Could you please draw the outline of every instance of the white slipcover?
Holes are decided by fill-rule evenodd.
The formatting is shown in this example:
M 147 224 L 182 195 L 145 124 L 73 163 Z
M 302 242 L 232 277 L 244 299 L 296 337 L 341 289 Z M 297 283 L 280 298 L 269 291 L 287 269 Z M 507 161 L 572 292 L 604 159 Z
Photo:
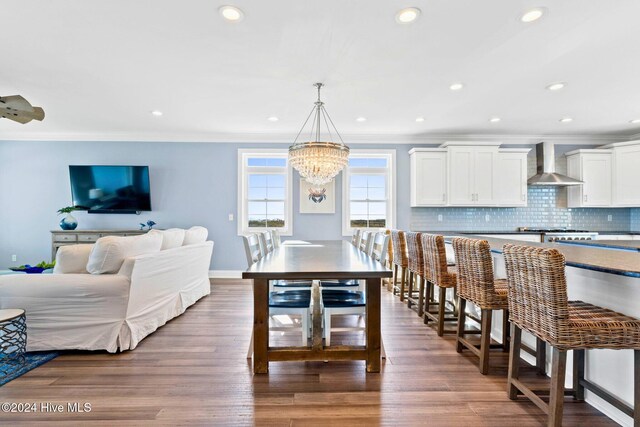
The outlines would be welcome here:
M 184 241 L 185 235 L 185 230 L 178 228 L 172 228 L 170 229 L 162 230 L 154 229 L 150 230 L 147 234 L 161 234 L 163 239 L 162 242 L 161 250 L 171 249 L 182 246 Z M 204 241 L 202 242 L 206 241 L 206 235 Z
M 211 292 L 208 274 L 213 242 L 208 242 L 176 248 L 126 259 L 118 274 L 65 274 L 0 276 L 0 308 L 22 308 L 26 310 L 27 324 L 27 351 L 35 351 L 73 349 L 118 351 L 134 349 L 142 339 L 174 317 L 178 316 L 199 299 Z
M 162 234 L 147 234 L 135 236 L 107 236 L 99 238 L 94 245 L 89 257 L 86 268 L 89 273 L 94 274 L 116 273 L 120 268 L 125 258 L 131 257 L 144 254 L 160 252 L 163 240 Z

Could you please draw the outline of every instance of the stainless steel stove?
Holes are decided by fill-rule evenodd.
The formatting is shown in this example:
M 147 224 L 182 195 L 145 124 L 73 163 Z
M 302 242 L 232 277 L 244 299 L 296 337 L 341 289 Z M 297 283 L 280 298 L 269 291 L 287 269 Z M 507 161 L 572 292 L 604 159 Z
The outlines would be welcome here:
M 560 228 L 538 228 L 520 227 L 518 231 L 537 232 L 542 233 L 542 242 L 551 242 L 573 240 L 593 240 L 597 239 L 598 233 L 596 232 L 591 232 L 584 230 L 580 230 Z

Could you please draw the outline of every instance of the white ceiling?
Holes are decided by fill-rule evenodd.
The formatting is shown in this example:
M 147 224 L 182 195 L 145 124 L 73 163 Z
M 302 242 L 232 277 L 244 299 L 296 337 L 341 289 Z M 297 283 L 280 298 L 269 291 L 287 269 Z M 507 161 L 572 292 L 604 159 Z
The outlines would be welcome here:
M 23 139 L 250 140 L 286 140 L 297 132 L 314 102 L 314 81 L 324 82 L 326 107 L 347 142 L 383 135 L 399 139 L 439 134 L 476 135 L 615 135 L 623 138 L 640 132 L 640 124 L 632 125 L 628 120 L 640 118 L 640 25 L 640 0 L 565 0 L 561 1 L 469 0 L 417 0 L 409 2 L 382 0 L 265 1 L 239 0 L 232 3 L 243 10 L 246 18 L 240 23 L 225 22 L 216 11 L 225 1 L 117 0 L 0 0 L 4 41 L 0 46 L 0 96 L 20 94 L 46 111 L 46 120 L 23 125 L 0 119 L 0 139 Z M 419 7 L 423 14 L 413 25 L 400 25 L 395 22 L 396 11 L 407 6 Z M 535 6 L 545 6 L 549 12 L 538 21 L 527 25 L 518 20 L 524 11 Z M 546 84 L 565 80 L 569 85 L 558 93 L 545 90 Z M 447 86 L 461 80 L 466 88 L 452 93 Z M 575 120 L 567 125 L 558 121 L 567 115 Z M 273 114 L 281 119 L 276 124 L 265 120 Z M 496 124 L 487 121 L 495 115 L 503 120 Z M 162 117 L 151 116 L 152 109 L 164 112 Z M 359 115 L 368 118 L 363 124 L 354 121 Z M 414 121 L 419 115 L 426 119 L 421 124 Z

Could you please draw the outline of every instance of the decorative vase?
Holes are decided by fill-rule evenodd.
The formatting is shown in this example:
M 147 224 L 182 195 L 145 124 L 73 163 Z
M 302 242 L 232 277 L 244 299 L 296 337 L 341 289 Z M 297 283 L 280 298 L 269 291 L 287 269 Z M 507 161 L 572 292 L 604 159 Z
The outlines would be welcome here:
M 75 230 L 78 224 L 77 220 L 70 214 L 72 213 L 68 213 L 60 222 L 59 224 L 62 230 Z

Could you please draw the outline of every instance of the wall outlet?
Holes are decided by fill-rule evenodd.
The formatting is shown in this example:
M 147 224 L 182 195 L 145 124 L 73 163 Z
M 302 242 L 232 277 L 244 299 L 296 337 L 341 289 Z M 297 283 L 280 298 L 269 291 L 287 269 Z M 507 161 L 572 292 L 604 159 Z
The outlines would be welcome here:
M 486 222 L 490 222 L 490 215 L 488 214 L 485 215 L 485 220 Z
M 11 261 L 14 262 L 18 261 L 17 260 L 17 255 L 13 254 L 11 257 Z
M 234 215 L 233 214 L 229 214 L 228 216 L 228 220 L 231 221 L 235 220 L 234 219 Z
M 443 220 L 443 215 L 441 214 L 439 214 L 438 217 L 437 216 L 439 222 L 442 222 Z
M 611 214 L 607 216 L 607 221 L 610 222 L 612 221 L 612 216 Z

